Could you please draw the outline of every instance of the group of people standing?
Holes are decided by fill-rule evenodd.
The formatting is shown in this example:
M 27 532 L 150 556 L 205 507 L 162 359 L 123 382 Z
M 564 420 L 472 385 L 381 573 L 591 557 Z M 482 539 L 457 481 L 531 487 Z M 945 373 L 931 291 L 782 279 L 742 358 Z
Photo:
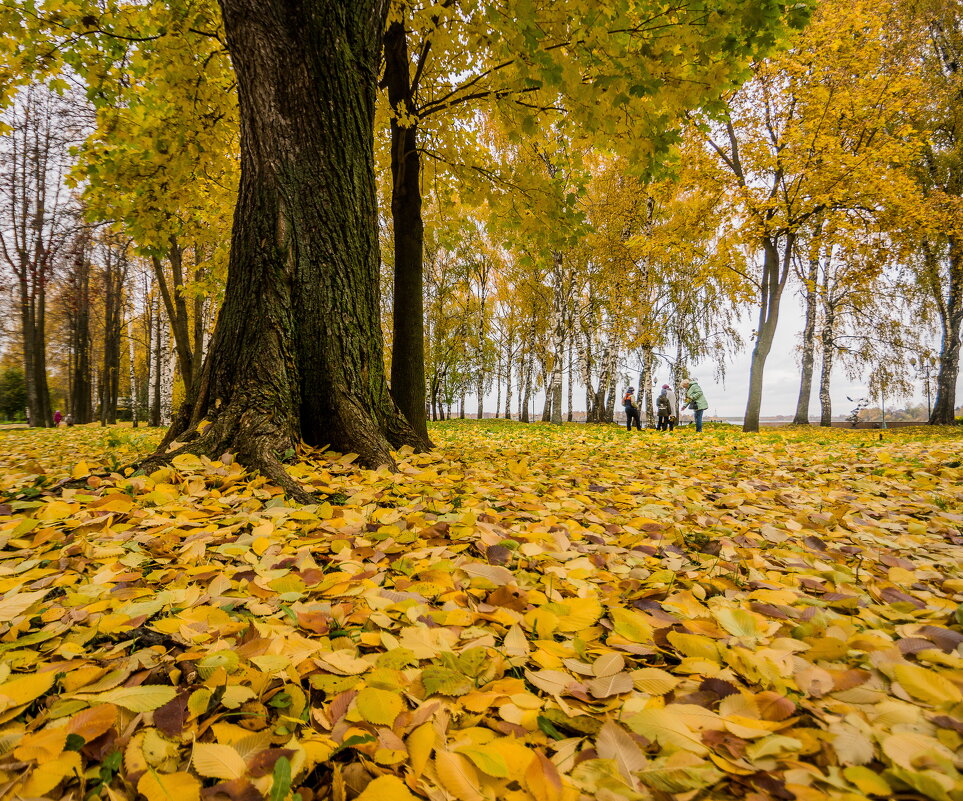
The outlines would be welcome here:
M 657 421 L 657 431 L 673 431 L 678 419 L 678 405 L 676 395 L 669 384 L 663 384 L 656 401 Z M 685 379 L 680 382 L 680 388 L 684 391 L 683 407 L 693 411 L 696 431 L 701 433 L 704 412 L 708 407 L 708 403 L 702 390 L 698 383 L 689 379 Z M 633 387 L 629 387 L 624 394 L 623 401 L 626 417 L 627 430 L 631 431 L 634 422 L 637 430 L 641 430 L 640 410 L 635 401 L 635 391 Z

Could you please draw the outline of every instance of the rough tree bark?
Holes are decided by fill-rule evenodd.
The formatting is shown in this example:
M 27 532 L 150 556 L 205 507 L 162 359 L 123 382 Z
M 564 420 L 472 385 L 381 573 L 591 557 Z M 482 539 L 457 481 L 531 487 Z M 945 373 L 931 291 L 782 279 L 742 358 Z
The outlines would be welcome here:
M 417 120 L 413 100 L 414 87 L 410 77 L 407 35 L 403 19 L 389 25 L 384 38 L 385 71 L 383 81 L 394 112 L 390 123 L 392 188 L 391 205 L 393 224 L 394 259 L 393 335 L 391 369 L 391 391 L 395 401 L 416 433 L 424 439 L 428 439 L 425 406 L 424 326 L 423 293 L 423 246 L 424 230 L 420 181 L 420 156 L 417 144 Z
M 802 336 L 802 349 L 800 389 L 793 424 L 809 425 L 809 412 L 815 359 L 817 294 L 816 284 L 818 277 L 819 257 L 818 250 L 808 261 L 808 269 L 804 279 L 805 305 L 805 321 Z M 818 227 L 815 234 L 818 238 L 820 231 Z
M 280 460 L 300 442 L 356 452 L 363 466 L 392 465 L 391 447 L 429 445 L 409 425 L 389 395 L 384 369 L 378 290 L 378 249 L 373 154 L 374 99 L 387 0 L 319 1 L 306 7 L 281 0 L 220 0 L 226 35 L 238 82 L 241 129 L 241 175 L 225 295 L 206 362 L 158 453 L 170 458 L 167 448 L 177 440 L 190 452 L 217 455 L 228 449 L 273 480 L 299 501 L 312 499 L 287 475 Z
M 652 346 L 644 346 L 643 351 L 643 357 L 642 370 L 640 376 L 637 397 L 641 399 L 644 408 L 645 424 L 646 428 L 654 428 L 656 423 L 653 408 L 653 376 L 655 365 L 654 353 Z
M 819 396 L 821 413 L 820 426 L 825 427 L 832 427 L 832 405 L 830 391 L 830 383 L 835 351 L 834 331 L 835 323 L 835 306 L 824 299 L 823 308 L 823 326 L 821 331 L 822 359 Z
M 772 344 L 778 321 L 781 298 L 788 277 L 795 240 L 795 234 L 787 233 L 781 258 L 778 247 L 779 239 L 771 236 L 764 237 L 762 242 L 764 254 L 762 282 L 760 288 L 760 303 L 755 345 L 752 352 L 750 374 L 750 388 L 745 414 L 743 432 L 758 432 L 762 394 L 764 369 Z
M 92 410 L 90 350 L 90 322 L 89 318 L 90 298 L 90 262 L 88 248 L 88 238 L 82 234 L 75 244 L 70 280 L 69 312 L 71 328 L 71 350 L 73 357 L 73 365 L 70 396 L 68 403 L 68 412 L 76 424 L 86 424 L 92 421 Z
M 504 411 L 504 416 L 507 421 L 512 419 L 511 405 L 513 396 L 512 390 L 513 354 L 513 338 L 509 335 L 505 358 L 505 371 L 506 391 Z
M 138 398 L 136 376 L 136 357 L 134 331 L 133 316 L 129 316 L 126 322 L 126 326 L 128 345 L 129 367 L 130 403 L 132 427 L 137 429 L 139 422 L 138 405 Z
M 118 248 L 106 243 L 103 249 L 104 261 L 103 272 L 104 310 L 103 369 L 100 387 L 100 422 L 102 426 L 116 424 L 119 396 L 119 384 L 121 360 L 122 312 L 123 289 L 127 270 L 126 255 Z
M 956 385 L 959 373 L 961 338 L 963 331 L 963 256 L 960 243 L 956 237 L 950 237 L 948 257 L 949 274 L 944 297 L 940 289 L 935 288 L 938 304 L 942 335 L 935 398 L 929 423 L 949 425 L 955 423 Z

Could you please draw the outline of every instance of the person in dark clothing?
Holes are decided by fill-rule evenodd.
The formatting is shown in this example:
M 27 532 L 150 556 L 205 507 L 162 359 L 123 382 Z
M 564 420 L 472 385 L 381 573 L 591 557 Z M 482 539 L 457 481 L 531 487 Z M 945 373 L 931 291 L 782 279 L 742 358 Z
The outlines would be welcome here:
M 639 409 L 635 402 L 634 395 L 635 389 L 630 386 L 625 393 L 623 399 L 623 404 L 626 416 L 626 420 L 627 430 L 631 432 L 633 419 L 637 430 L 641 431 L 640 416 Z
M 677 418 L 677 413 L 675 407 L 675 396 L 668 384 L 664 384 L 656 402 L 658 417 L 657 430 L 664 431 L 673 431 Z

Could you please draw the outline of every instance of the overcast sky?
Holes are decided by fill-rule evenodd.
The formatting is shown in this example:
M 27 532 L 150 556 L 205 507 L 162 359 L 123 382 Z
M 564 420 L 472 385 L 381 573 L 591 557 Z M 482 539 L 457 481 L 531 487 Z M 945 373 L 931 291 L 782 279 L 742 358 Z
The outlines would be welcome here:
M 797 296 L 786 296 L 784 300 L 772 349 L 766 364 L 761 412 L 762 417 L 794 414 L 799 391 L 800 371 L 798 350 L 803 323 L 802 307 Z M 729 417 L 742 417 L 747 402 L 751 349 L 749 337 L 755 326 L 747 314 L 740 327 L 740 332 L 747 343 L 746 347 L 727 362 L 725 380 L 716 381 L 714 364 L 708 361 L 693 366 L 689 373 L 698 380 L 709 402 L 708 414 Z M 867 375 L 862 380 L 850 381 L 838 365 L 834 368 L 831 392 L 834 416 L 847 416 L 854 406 L 846 397 L 861 398 L 868 394 Z M 906 399 L 887 399 L 887 406 L 898 408 L 913 404 L 926 405 L 922 379 L 914 379 L 914 397 Z M 817 357 L 810 407 L 810 421 L 818 420 L 820 412 L 818 399 L 819 365 Z M 584 412 L 584 389 L 576 385 L 573 408 Z M 663 364 L 657 371 L 655 387 L 659 387 L 669 379 L 669 369 Z M 540 415 L 545 396 L 540 392 L 534 400 L 535 413 Z M 963 374 L 957 384 L 956 403 L 963 403 Z M 495 397 L 492 392 L 486 399 L 486 412 L 493 412 Z M 633 371 L 629 384 L 637 389 L 638 374 Z M 931 397 L 935 399 L 935 373 L 931 379 Z M 467 406 L 467 411 L 473 414 L 475 410 L 473 399 Z M 516 414 L 517 396 L 513 401 L 512 414 Z M 563 400 L 563 408 L 567 410 L 567 400 Z M 567 384 L 563 395 L 567 399 Z M 907 371 L 914 370 L 907 364 Z M 620 384 L 619 391 L 625 388 Z

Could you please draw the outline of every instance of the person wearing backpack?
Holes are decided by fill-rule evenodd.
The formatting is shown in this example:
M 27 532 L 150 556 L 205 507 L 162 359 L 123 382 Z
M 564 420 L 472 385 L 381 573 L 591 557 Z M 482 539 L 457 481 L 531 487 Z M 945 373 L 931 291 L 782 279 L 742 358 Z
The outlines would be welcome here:
M 699 384 L 693 380 L 685 379 L 679 384 L 685 393 L 684 401 L 687 408 L 693 409 L 696 428 L 696 432 L 702 432 L 702 423 L 704 411 L 708 408 L 708 402 Z
M 664 431 L 673 431 L 677 418 L 676 400 L 675 395 L 668 384 L 664 384 L 656 402 L 658 417 L 657 430 Z
M 637 430 L 641 431 L 640 416 L 639 409 L 634 400 L 634 388 L 630 387 L 626 391 L 623 398 L 623 406 L 625 411 L 627 430 L 631 432 L 633 419 Z

